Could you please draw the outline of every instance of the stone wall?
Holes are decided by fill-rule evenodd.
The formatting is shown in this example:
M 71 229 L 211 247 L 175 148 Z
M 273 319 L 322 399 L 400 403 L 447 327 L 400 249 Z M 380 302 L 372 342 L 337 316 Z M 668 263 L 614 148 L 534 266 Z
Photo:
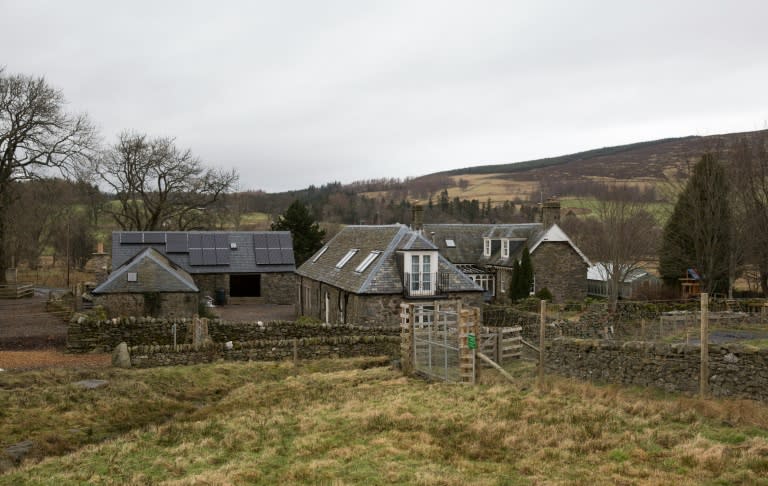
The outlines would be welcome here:
M 436 299 L 405 299 L 402 294 L 386 294 L 382 295 L 358 294 L 353 294 L 333 286 L 317 281 L 305 278 L 299 278 L 297 286 L 301 294 L 298 300 L 300 304 L 298 311 L 300 315 L 311 317 L 322 321 L 326 320 L 326 292 L 328 296 L 328 311 L 327 315 L 329 323 L 354 323 L 361 326 L 378 327 L 400 327 L 400 304 L 405 303 L 422 303 L 431 304 Z M 462 300 L 464 306 L 482 306 L 484 302 L 482 292 L 462 292 L 445 295 L 436 300 L 455 299 Z
M 552 293 L 554 303 L 558 303 L 570 300 L 581 301 L 587 297 L 587 266 L 575 250 L 566 242 L 543 242 L 531 255 L 535 276 L 535 290 L 537 291 L 545 287 Z
M 107 351 L 111 350 L 121 342 L 127 342 L 129 346 L 144 345 L 173 345 L 173 326 L 176 325 L 176 344 L 191 344 L 191 319 L 120 318 L 105 320 L 93 320 L 79 314 L 71 320 L 68 327 L 67 348 L 69 352 L 88 352 L 96 350 Z M 331 326 L 304 324 L 289 322 L 270 322 L 261 324 L 257 322 L 243 323 L 236 323 L 217 320 L 208 321 L 208 334 L 214 342 L 268 340 L 280 340 L 297 338 L 355 336 L 369 337 L 398 335 L 397 328 L 364 326 Z
M 156 303 L 148 302 L 147 297 L 144 293 L 138 293 L 100 294 L 94 295 L 94 305 L 102 306 L 107 310 L 109 318 L 120 316 L 144 316 L 151 315 L 155 317 L 176 318 L 194 316 L 198 311 L 198 293 L 154 293 L 152 298 L 158 299 Z
M 669 391 L 694 393 L 698 390 L 700 358 L 700 346 L 677 344 L 664 344 L 641 342 L 625 342 L 590 340 L 565 339 L 548 342 L 546 353 L 546 365 L 548 369 L 562 375 L 598 382 L 655 387 Z M 710 372 L 709 387 L 713 396 L 743 398 L 768 401 L 768 349 L 759 349 L 751 346 L 734 344 L 724 345 L 709 344 Z
M 334 337 L 328 336 L 286 340 L 261 340 L 246 342 L 233 342 L 230 349 L 225 343 L 214 343 L 203 346 L 182 345 L 178 346 L 134 346 L 129 348 L 132 366 L 143 368 L 148 367 L 208 363 L 221 360 L 232 361 L 255 361 L 292 359 L 295 351 L 299 359 L 338 358 L 365 356 L 398 356 L 400 351 L 400 334 L 393 336 L 344 336 Z
M 264 302 L 268 304 L 290 305 L 296 303 L 296 275 L 293 273 L 265 273 L 261 275 L 261 291 Z

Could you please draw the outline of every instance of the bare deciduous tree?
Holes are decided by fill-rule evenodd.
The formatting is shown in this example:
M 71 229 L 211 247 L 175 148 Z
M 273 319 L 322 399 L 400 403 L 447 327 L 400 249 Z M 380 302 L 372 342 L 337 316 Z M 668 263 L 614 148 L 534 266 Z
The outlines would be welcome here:
M 643 263 L 653 258 L 658 245 L 659 229 L 654 217 L 647 209 L 647 205 L 635 190 L 620 186 L 606 191 L 593 208 L 594 216 L 582 222 L 569 218 L 564 224 L 568 231 L 572 231 L 581 248 L 594 260 L 603 264 L 608 288 L 609 302 L 615 311 L 621 285 L 632 272 L 640 268 Z
M 184 230 L 205 228 L 211 225 L 205 213 L 223 194 L 231 189 L 238 179 L 235 171 L 225 172 L 207 168 L 188 150 L 177 149 L 173 138 L 151 138 L 142 134 L 125 132 L 120 135 L 117 143 L 108 150 L 97 160 L 95 171 L 117 197 L 117 205 L 108 206 L 107 210 L 124 230 L 150 230 L 173 229 Z
M 734 196 L 734 218 L 739 222 L 738 227 L 744 230 L 735 240 L 743 250 L 744 260 L 755 267 L 759 273 L 761 291 L 768 296 L 768 232 L 768 146 L 768 133 L 763 132 L 752 140 L 743 137 L 733 149 L 733 158 Z
M 0 283 L 4 283 L 9 257 L 6 253 L 7 243 L 8 209 L 12 201 L 12 186 L 15 182 L 32 178 L 50 168 L 56 168 L 66 173 L 89 157 L 96 143 L 94 129 L 85 115 L 71 115 L 64 111 L 65 100 L 61 92 L 48 85 L 44 78 L 24 75 L 8 75 L 0 68 Z

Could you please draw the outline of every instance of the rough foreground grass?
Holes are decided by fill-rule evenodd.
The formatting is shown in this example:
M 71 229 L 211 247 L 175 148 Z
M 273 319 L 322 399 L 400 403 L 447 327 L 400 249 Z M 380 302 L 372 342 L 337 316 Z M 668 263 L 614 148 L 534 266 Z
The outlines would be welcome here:
M 1 476 L 0 484 L 409 484 L 440 485 L 498 484 L 768 484 L 768 406 L 756 402 L 700 400 L 633 389 L 590 385 L 549 377 L 544 394 L 534 390 L 532 369 L 524 363 L 512 369 L 517 383 L 488 383 L 474 387 L 427 382 L 407 378 L 387 367 L 362 368 L 366 360 L 336 360 L 293 365 L 261 363 L 225 364 L 132 371 L 89 372 L 89 377 L 109 379 L 108 387 L 83 391 L 70 383 L 84 377 L 82 373 L 61 371 L 4 375 L 0 379 L 0 432 L 4 445 L 28 438 L 43 445 L 36 458 Z

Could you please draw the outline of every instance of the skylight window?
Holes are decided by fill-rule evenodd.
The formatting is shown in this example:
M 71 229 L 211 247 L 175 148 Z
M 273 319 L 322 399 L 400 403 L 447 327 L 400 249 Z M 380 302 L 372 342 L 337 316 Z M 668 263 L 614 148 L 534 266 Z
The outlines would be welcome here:
M 327 251 L 328 247 L 326 244 L 319 252 L 318 252 L 312 260 L 312 263 L 316 263 L 321 256 Z
M 347 253 L 336 265 L 336 269 L 340 269 L 360 250 L 356 249 L 352 249 L 347 252 Z
M 377 250 L 370 252 L 368 256 L 356 267 L 355 272 L 361 273 L 361 272 L 365 271 L 368 266 L 383 252 Z
M 455 248 L 456 246 L 455 240 L 451 239 L 446 239 L 445 242 L 447 247 L 450 248 Z

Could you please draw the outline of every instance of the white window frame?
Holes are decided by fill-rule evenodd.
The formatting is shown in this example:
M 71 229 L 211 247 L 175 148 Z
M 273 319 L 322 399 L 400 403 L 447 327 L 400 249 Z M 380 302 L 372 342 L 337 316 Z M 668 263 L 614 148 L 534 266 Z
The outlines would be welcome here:
M 138 276 L 137 272 L 127 272 L 127 282 L 137 282 L 138 280 Z
M 377 250 L 375 250 L 370 252 L 362 262 L 355 268 L 355 272 L 360 273 L 364 272 L 368 267 L 382 252 Z
M 490 292 L 490 296 L 495 296 L 495 276 L 488 274 L 476 274 L 474 275 L 470 275 L 471 280 L 486 291 Z
M 492 246 L 491 239 L 489 238 L 484 238 L 484 256 L 488 257 L 491 256 L 491 250 Z
M 450 239 L 445 239 L 445 243 L 447 248 L 455 248 L 456 246 L 455 240 L 448 238 Z
M 343 268 L 346 263 L 360 250 L 358 249 L 352 249 L 347 252 L 347 254 L 336 264 L 335 268 L 339 269 Z
M 409 276 L 408 291 L 409 295 L 434 295 L 436 291 L 437 281 L 437 273 L 439 261 L 438 252 L 407 252 L 405 260 L 405 269 Z M 414 268 L 414 259 L 416 259 L 417 268 Z
M 507 259 L 505 258 L 509 258 L 510 250 L 510 241 L 507 239 L 502 239 L 501 242 L 501 250 L 502 258 Z

